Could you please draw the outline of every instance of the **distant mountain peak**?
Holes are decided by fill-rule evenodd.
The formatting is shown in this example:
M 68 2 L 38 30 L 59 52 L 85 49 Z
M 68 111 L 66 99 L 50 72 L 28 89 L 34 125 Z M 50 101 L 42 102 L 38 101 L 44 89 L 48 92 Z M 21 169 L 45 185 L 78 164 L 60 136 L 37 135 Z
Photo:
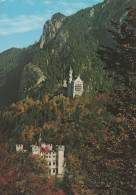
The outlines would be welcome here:
M 58 20 L 62 19 L 67 16 L 65 16 L 65 15 L 59 12 L 57 13 L 56 13 L 52 16 L 51 20 L 57 19 Z
M 41 37 L 39 43 L 40 41 L 40 47 L 41 49 L 52 40 L 54 39 L 58 31 L 62 25 L 66 17 L 66 16 L 60 13 L 57 13 L 53 15 L 50 21 L 49 19 L 45 24 L 43 29 L 43 33 Z

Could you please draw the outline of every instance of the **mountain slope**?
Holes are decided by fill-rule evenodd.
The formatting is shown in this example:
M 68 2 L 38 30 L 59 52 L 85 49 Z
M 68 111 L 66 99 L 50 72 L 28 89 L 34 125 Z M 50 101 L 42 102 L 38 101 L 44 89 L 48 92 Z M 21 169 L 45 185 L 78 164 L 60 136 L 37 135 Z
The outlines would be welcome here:
M 114 19 L 120 22 L 122 22 L 125 17 L 126 13 L 126 6 L 129 4 L 136 6 L 135 0 L 105 0 L 105 1 L 94 6 L 80 11 L 70 16 L 66 17 L 62 14 L 58 13 L 53 16 L 50 20 L 46 22 L 43 29 L 43 33 L 38 43 L 29 47 L 25 49 L 20 50 L 16 49 L 12 49 L 4 52 L 0 54 L 0 70 L 2 74 L 0 76 L 0 105 L 7 105 L 11 103 L 16 101 L 19 97 L 30 96 L 39 96 L 39 91 L 35 94 L 33 90 L 35 85 L 34 80 L 27 85 L 27 89 L 23 90 L 20 86 L 24 82 L 22 74 L 26 65 L 31 62 L 31 65 L 38 66 L 41 72 L 43 72 L 46 79 L 40 86 L 42 95 L 44 93 L 54 93 L 59 83 L 67 76 L 70 66 L 73 68 L 75 75 L 80 74 L 82 79 L 83 79 L 86 87 L 90 86 L 94 88 L 94 90 L 101 90 L 109 85 L 111 81 L 107 81 L 106 75 L 107 73 L 103 71 L 103 64 L 98 58 L 96 53 L 99 43 L 106 45 L 111 45 L 110 36 L 106 30 L 106 25 L 110 25 L 110 18 Z M 9 94 L 9 87 L 11 92 Z M 11 55 L 8 55 L 10 51 Z M 17 85 L 13 84 L 17 82 Z

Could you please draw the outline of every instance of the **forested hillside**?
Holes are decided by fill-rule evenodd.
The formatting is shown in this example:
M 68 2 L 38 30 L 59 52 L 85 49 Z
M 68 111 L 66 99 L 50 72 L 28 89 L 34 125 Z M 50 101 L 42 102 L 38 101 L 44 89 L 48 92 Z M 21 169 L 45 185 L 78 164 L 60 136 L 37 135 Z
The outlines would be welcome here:
M 134 195 L 136 192 L 136 159 L 135 155 L 136 141 L 136 105 L 135 101 L 136 95 L 136 17 L 136 2 L 128 0 L 124 1 L 105 0 L 104 2 L 93 7 L 82 10 L 74 15 L 67 17 L 59 13 L 54 15 L 51 20 L 46 22 L 43 31 L 43 36 L 49 26 L 56 25 L 53 31 L 46 35 L 46 40 L 42 36 L 39 42 L 34 45 L 23 50 L 17 50 L 18 54 L 16 54 L 15 61 L 12 65 L 15 69 L 19 68 L 18 79 L 12 68 L 3 70 L 4 74 L 11 74 L 19 84 L 15 88 L 18 95 L 18 100 L 14 96 L 5 103 L 13 99 L 17 101 L 12 101 L 8 107 L 0 111 L 0 194 L 16 194 L 79 195 L 110 195 L 114 194 L 125 195 Z M 47 162 L 40 157 L 31 153 L 31 145 L 36 143 L 41 134 L 42 141 L 56 145 L 65 145 L 65 173 L 63 179 L 55 177 L 49 177 Z M 70 66 L 73 68 L 75 75 L 80 74 L 84 84 L 84 92 L 82 96 L 77 96 L 73 99 L 62 95 L 61 85 L 64 78 L 67 77 Z M 15 153 L 15 147 L 16 143 L 23 144 L 27 152 L 25 153 Z M 5 77 L 7 82 L 11 81 L 11 77 Z M 15 62 L 19 57 L 21 61 L 19 64 Z M 126 6 L 129 2 L 134 7 Z M 3 91 L 6 84 L 1 84 Z M 0 55 L 1 59 L 6 60 Z M 42 82 L 38 82 L 40 78 Z M 6 93 L 6 89 L 2 93 Z M 108 24 L 107 29 L 105 24 Z M 13 48 L 13 53 L 16 52 Z
M 19 98 L 19 92 L 21 79 L 22 71 L 24 67 L 24 66 L 30 62 L 35 51 L 33 46 L 33 50 L 31 46 L 25 49 L 20 49 L 12 48 L 4 52 L 0 53 L 0 106 L 1 108 L 12 103 L 12 102 L 16 102 Z

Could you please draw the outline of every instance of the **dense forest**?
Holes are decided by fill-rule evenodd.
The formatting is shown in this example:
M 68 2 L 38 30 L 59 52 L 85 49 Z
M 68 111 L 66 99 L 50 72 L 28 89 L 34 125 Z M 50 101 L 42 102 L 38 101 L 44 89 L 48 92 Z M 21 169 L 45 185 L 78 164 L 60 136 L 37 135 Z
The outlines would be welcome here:
M 109 45 L 103 41 L 97 40 L 98 33 L 95 38 L 90 31 L 90 36 L 85 36 L 86 31 L 80 33 L 78 38 L 79 42 L 75 41 L 74 30 L 77 31 L 76 27 L 68 23 L 78 24 L 79 14 L 84 25 L 90 25 L 86 17 L 83 13 L 90 12 L 90 8 L 86 9 L 67 19 L 64 30 L 73 32 L 73 37 L 69 37 L 67 44 L 63 49 L 60 55 L 56 55 L 57 49 L 62 49 L 59 40 L 56 46 L 56 40 L 49 44 L 49 46 L 39 50 L 38 43 L 35 45 L 23 50 L 12 49 L 11 55 L 15 53 L 12 64 L 15 69 L 17 68 L 21 77 L 21 70 L 28 73 L 29 68 L 35 65 L 44 73 L 47 78 L 45 81 L 41 82 L 37 89 L 33 88 L 34 84 L 31 80 L 25 86 L 21 86 L 21 80 L 16 91 L 18 98 L 0 112 L 0 194 L 21 194 L 74 195 L 78 194 L 85 195 L 92 194 L 97 195 L 101 194 L 108 195 L 112 194 L 129 195 L 136 193 L 136 160 L 135 156 L 136 140 L 136 105 L 135 101 L 136 93 L 136 29 L 136 9 L 128 5 L 125 11 L 126 15 L 122 21 L 114 20 L 108 21 L 109 24 L 105 30 L 109 40 Z M 40 133 L 42 136 L 42 141 L 56 145 L 65 145 L 65 154 L 66 168 L 64 178 L 60 179 L 56 177 L 48 177 L 47 171 L 48 167 L 46 161 L 40 157 L 32 154 L 30 146 L 38 140 Z M 66 75 L 71 65 L 76 75 L 80 73 L 84 83 L 84 93 L 82 97 L 77 97 L 71 99 L 62 95 L 61 84 Z M 16 143 L 22 143 L 27 151 L 26 153 L 15 153 L 15 147 Z M 6 74 L 14 75 L 12 67 L 6 67 L 1 70 Z M 94 6 L 95 11 L 103 5 L 109 6 L 108 1 L 103 2 L 105 3 Z M 112 5 L 116 6 L 117 2 L 111 0 Z M 20 64 L 16 63 L 18 59 L 19 55 L 21 60 Z M 76 23 L 70 18 L 74 17 Z M 1 83 L 2 89 L 5 84 Z M 54 49 L 52 54 L 49 52 Z M 84 16 L 86 23 L 84 23 Z

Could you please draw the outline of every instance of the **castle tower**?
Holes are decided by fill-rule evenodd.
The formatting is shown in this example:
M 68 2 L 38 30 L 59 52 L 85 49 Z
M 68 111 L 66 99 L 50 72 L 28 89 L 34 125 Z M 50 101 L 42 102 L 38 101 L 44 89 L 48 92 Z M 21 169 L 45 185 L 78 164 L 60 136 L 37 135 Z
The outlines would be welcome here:
M 67 92 L 67 96 L 69 97 L 73 97 L 71 96 L 72 94 L 72 86 L 73 88 L 72 84 L 73 76 L 72 77 L 73 71 L 70 66 L 69 77 L 68 85 Z
M 63 87 L 66 88 L 67 88 L 67 81 L 65 79 L 63 82 Z
M 41 138 L 41 132 L 39 138 L 39 142 L 40 144 L 42 139 Z
M 73 77 L 72 78 L 73 71 L 70 66 L 69 77 L 69 84 L 71 84 Z
M 67 96 L 67 81 L 65 79 L 63 82 L 63 91 L 62 92 L 64 96 Z
M 23 152 L 23 144 L 16 144 L 16 152 Z
M 59 145 L 61 146 L 58 146 L 58 175 L 64 175 L 64 153 L 65 147 L 63 145 Z

